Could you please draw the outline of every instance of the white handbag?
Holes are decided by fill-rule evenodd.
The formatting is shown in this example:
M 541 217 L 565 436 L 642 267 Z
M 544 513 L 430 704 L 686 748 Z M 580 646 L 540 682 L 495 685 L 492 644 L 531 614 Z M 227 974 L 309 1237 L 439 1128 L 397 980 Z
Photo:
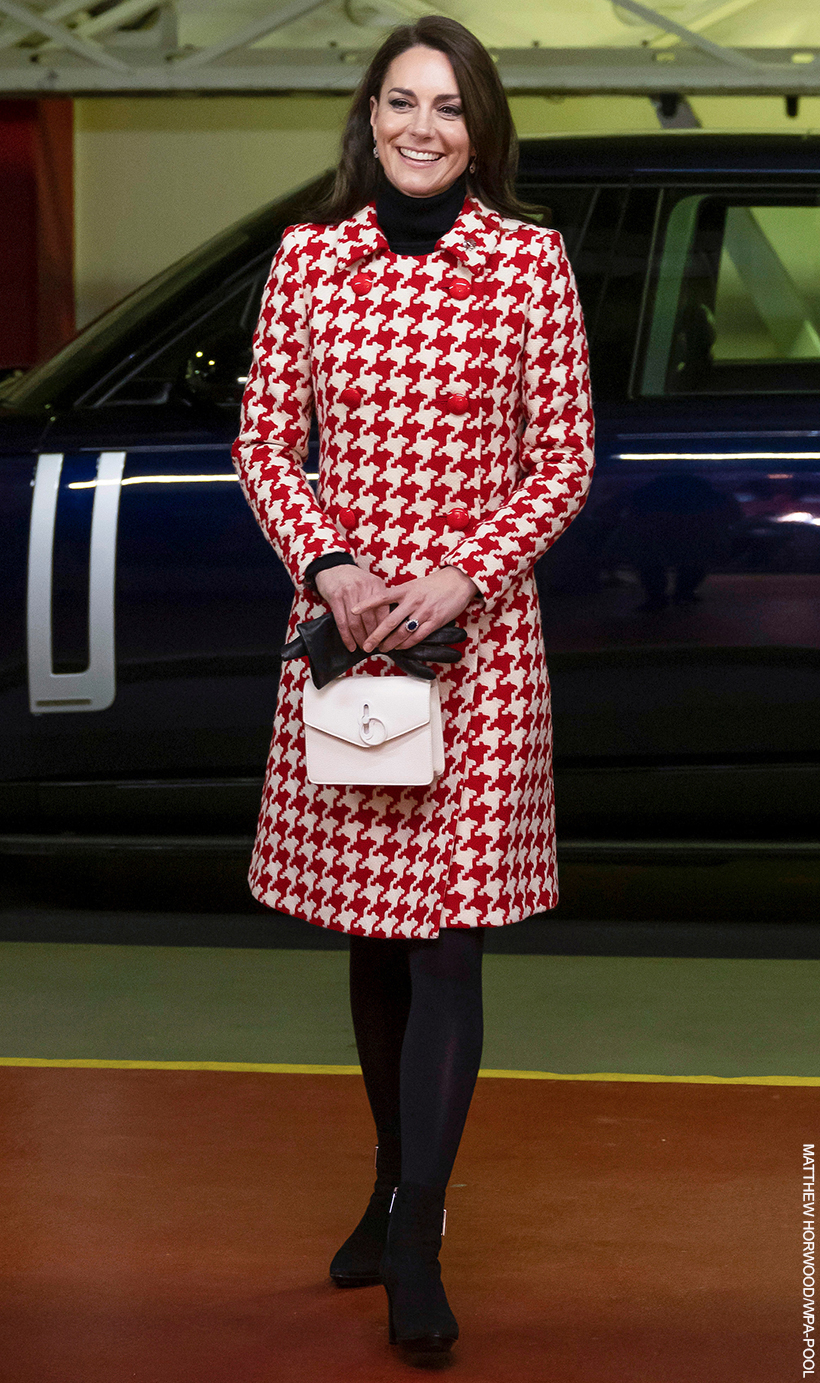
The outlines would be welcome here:
M 387 786 L 428 785 L 444 770 L 443 737 L 438 683 L 405 676 L 374 676 L 367 674 L 355 674 L 334 680 L 319 691 L 309 677 L 305 683 L 303 701 L 308 780 L 314 784 Z

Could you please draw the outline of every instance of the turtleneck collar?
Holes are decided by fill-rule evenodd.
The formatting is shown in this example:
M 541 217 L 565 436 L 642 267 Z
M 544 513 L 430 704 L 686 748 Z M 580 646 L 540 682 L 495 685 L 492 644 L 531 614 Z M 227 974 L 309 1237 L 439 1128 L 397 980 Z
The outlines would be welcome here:
M 418 198 L 405 195 L 389 181 L 381 169 L 376 199 L 376 213 L 378 222 L 392 251 L 397 254 L 422 255 L 431 253 L 439 239 L 450 231 L 462 210 L 466 194 L 466 171 L 450 187 L 430 197 Z

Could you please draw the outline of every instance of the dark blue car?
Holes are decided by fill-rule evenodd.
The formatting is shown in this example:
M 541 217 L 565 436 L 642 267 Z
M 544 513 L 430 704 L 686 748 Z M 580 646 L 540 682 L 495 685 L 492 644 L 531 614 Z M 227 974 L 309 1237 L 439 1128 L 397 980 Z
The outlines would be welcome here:
M 580 288 L 591 346 L 599 466 L 586 510 L 538 567 L 546 646 L 554 690 L 558 806 L 562 833 L 587 838 L 805 838 L 813 832 L 818 786 L 820 670 L 820 137 L 680 135 L 532 140 L 522 146 L 520 189 L 564 235 Z M 292 589 L 239 492 L 229 458 L 263 283 L 280 234 L 316 196 L 317 183 L 220 235 L 97 321 L 50 362 L 0 389 L 0 504 L 2 508 L 4 596 L 0 609 L 3 832 L 250 830 L 255 817 L 276 692 L 278 661 Z M 315 437 L 307 469 L 317 468 Z

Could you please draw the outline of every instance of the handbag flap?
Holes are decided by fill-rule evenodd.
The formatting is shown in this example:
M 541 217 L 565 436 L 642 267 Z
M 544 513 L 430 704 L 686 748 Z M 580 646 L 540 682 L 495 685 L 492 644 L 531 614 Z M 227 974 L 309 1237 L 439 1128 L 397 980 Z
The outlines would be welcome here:
M 338 679 L 318 690 L 309 678 L 304 684 L 303 717 L 305 726 L 362 747 L 374 747 L 428 724 L 431 716 L 431 690 L 437 685 L 408 677 L 391 676 L 377 677 L 365 673 Z

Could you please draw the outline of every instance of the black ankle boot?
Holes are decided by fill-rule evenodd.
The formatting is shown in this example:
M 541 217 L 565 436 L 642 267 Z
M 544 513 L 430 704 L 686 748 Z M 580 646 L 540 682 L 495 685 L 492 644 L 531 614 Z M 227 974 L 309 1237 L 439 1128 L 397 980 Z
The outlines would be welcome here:
M 364 1215 L 355 1229 L 335 1255 L 330 1266 L 330 1276 L 338 1287 L 361 1287 L 381 1283 L 380 1265 L 386 1242 L 391 1200 L 400 1176 L 400 1153 L 395 1149 L 390 1156 L 380 1145 L 376 1151 L 376 1165 L 377 1177 L 374 1189 Z
M 438 1256 L 441 1245 L 445 1190 L 403 1181 L 397 1188 L 390 1217 L 386 1246 L 381 1265 L 381 1275 L 388 1294 L 390 1343 L 401 1345 L 408 1353 L 439 1353 L 447 1351 L 458 1337 L 458 1325 L 449 1307 L 442 1282 Z

